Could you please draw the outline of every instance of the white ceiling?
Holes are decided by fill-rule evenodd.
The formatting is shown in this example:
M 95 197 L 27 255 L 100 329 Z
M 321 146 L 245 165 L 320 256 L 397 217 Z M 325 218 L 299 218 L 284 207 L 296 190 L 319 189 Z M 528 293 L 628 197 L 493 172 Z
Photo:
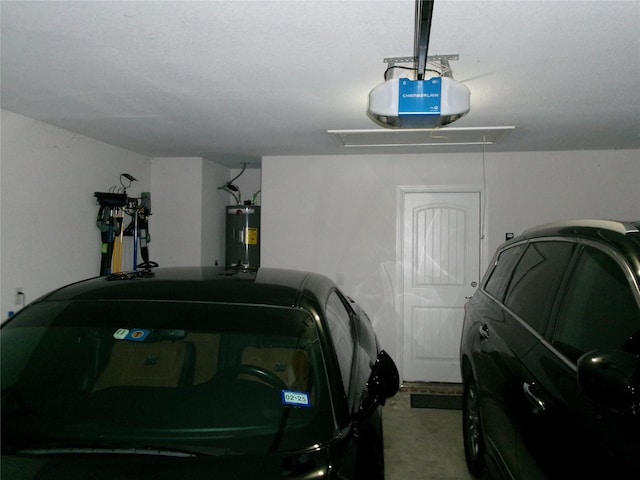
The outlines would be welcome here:
M 291 155 L 478 151 L 478 146 L 398 146 L 345 148 L 329 136 L 328 130 L 381 129 L 366 116 L 368 91 L 383 81 L 384 57 L 413 56 L 415 0 L 163 1 L 1 1 L 1 82 L 2 108 L 150 156 L 201 156 L 234 167 L 250 161 L 249 168 L 259 166 L 263 155 Z M 454 78 L 465 83 L 471 91 L 471 112 L 450 127 L 516 126 L 501 142 L 487 148 L 496 151 L 640 148 L 640 1 L 469 1 L 435 0 L 428 55 L 459 54 L 459 60 L 451 62 Z

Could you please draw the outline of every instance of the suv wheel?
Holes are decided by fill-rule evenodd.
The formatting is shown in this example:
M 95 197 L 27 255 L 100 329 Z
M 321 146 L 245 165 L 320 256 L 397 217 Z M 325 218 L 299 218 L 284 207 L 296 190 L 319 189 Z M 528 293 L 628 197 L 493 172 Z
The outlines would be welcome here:
M 485 470 L 485 450 L 484 435 L 480 416 L 476 385 L 472 377 L 467 377 L 464 382 L 463 403 L 463 435 L 465 458 L 469 471 L 476 477 L 481 478 Z

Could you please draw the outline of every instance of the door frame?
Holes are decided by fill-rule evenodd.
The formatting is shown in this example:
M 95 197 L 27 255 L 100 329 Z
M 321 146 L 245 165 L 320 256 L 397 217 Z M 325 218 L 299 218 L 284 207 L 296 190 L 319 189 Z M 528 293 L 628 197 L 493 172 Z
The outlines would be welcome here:
M 419 193 L 478 193 L 480 201 L 480 217 L 479 221 L 480 227 L 479 253 L 480 281 L 486 269 L 485 254 L 487 242 L 485 188 L 481 185 L 433 185 L 431 186 L 396 186 L 396 193 L 396 280 L 397 290 L 395 306 L 396 310 L 396 355 L 398 359 L 404 358 L 404 285 L 402 256 L 404 240 L 404 224 L 403 220 L 406 194 Z M 404 361 L 399 361 L 397 365 L 402 383 L 404 377 Z

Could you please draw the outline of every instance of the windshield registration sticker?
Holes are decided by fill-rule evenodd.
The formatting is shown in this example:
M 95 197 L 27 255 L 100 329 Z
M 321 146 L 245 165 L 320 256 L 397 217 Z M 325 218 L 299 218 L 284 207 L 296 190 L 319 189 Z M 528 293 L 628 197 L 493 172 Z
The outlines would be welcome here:
M 141 342 L 145 340 L 149 335 L 150 331 L 146 329 L 138 329 L 140 328 L 130 330 L 124 328 L 120 328 L 113 334 L 113 338 L 119 340 L 124 340 Z
M 122 340 L 126 338 L 130 331 L 129 329 L 120 328 L 113 334 L 113 338 L 115 339 Z
M 305 392 L 299 392 L 295 391 L 283 390 L 282 393 L 282 399 L 283 405 L 289 406 L 300 407 L 311 407 L 311 403 L 309 394 Z

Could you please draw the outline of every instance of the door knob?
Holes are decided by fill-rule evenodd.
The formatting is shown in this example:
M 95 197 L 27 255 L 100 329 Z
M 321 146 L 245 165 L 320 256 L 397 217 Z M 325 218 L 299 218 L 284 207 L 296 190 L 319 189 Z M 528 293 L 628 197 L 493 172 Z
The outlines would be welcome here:
M 544 400 L 539 397 L 536 393 L 536 384 L 533 382 L 523 382 L 523 390 L 527 399 L 534 405 L 533 413 L 536 414 L 544 412 L 546 409 L 546 404 Z
M 489 331 L 489 327 L 485 324 L 484 324 L 480 326 L 479 330 L 479 334 L 482 340 L 488 340 L 490 336 Z

